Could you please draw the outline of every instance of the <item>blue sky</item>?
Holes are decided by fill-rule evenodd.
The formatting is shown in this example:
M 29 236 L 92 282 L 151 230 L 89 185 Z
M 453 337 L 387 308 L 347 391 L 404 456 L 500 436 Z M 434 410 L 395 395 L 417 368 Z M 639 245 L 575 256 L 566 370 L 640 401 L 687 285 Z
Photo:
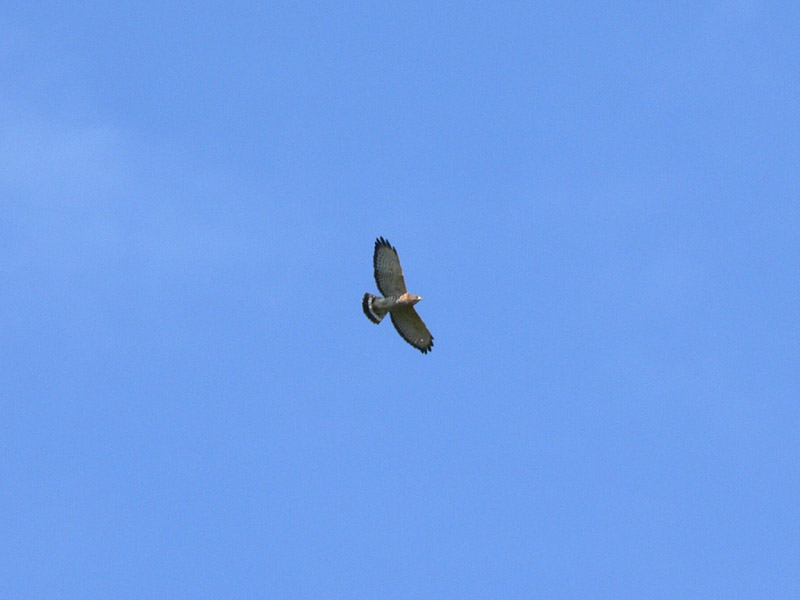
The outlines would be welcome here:
M 743 1 L 713 3 L 294 3 L 11 3 L 0 18 L 0 477 L 0 594 L 5 598 L 793 598 L 800 592 L 800 373 L 798 274 L 800 270 L 800 16 L 793 4 Z M 385 236 L 397 247 L 411 291 L 425 297 L 417 307 L 437 340 L 427 356 L 404 344 L 387 321 L 376 328 L 361 314 L 361 295 L 376 291 L 370 267 L 375 237 Z

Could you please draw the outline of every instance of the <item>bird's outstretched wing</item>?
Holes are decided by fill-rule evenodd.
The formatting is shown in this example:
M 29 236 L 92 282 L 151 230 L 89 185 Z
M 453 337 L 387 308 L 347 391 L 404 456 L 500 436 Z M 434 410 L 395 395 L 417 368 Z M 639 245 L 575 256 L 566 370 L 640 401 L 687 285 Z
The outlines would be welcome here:
M 406 306 L 393 310 L 390 314 L 393 325 L 402 338 L 410 344 L 425 354 L 433 348 L 433 337 L 420 317 L 414 308 L 410 306 Z
M 391 246 L 389 242 L 380 236 L 375 243 L 373 260 L 374 270 L 374 274 L 377 286 L 383 296 L 399 296 L 407 292 L 399 259 L 395 248 Z

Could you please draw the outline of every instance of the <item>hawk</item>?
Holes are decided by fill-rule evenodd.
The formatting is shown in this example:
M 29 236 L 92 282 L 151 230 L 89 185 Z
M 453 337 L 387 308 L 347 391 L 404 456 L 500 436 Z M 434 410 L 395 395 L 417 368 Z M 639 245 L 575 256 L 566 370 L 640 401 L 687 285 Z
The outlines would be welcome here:
M 365 292 L 362 301 L 362 307 L 367 318 L 377 325 L 390 312 L 392 322 L 396 330 L 404 340 L 425 354 L 433 348 L 433 337 L 416 311 L 413 306 L 423 298 L 407 292 L 402 270 L 396 249 L 382 236 L 375 241 L 373 258 L 374 276 L 379 290 L 384 297 L 382 298 Z

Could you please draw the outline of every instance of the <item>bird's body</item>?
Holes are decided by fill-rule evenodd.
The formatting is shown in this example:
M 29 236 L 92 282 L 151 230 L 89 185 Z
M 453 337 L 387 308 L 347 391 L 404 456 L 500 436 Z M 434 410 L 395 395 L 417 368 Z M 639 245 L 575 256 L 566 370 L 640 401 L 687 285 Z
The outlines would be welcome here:
M 433 337 L 413 307 L 422 297 L 407 292 L 398 256 L 395 248 L 390 245 L 388 241 L 381 237 L 376 240 L 373 258 L 374 273 L 377 285 L 383 297 L 367 293 L 363 296 L 362 303 L 363 311 L 369 320 L 377 324 L 388 314 L 390 314 L 393 325 L 404 340 L 425 354 L 433 347 Z
M 365 294 L 368 299 L 368 318 L 374 322 L 376 318 L 378 323 L 386 313 L 403 306 L 412 306 L 422 299 L 407 293 L 400 296 L 395 296 L 381 297 L 370 294 Z

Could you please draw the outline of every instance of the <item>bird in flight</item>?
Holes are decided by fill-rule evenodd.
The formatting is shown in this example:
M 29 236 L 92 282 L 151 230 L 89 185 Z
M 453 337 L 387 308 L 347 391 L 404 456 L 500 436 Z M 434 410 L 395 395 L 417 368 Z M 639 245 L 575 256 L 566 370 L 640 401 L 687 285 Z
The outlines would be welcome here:
M 394 327 L 404 340 L 425 354 L 433 348 L 433 337 L 413 306 L 423 298 L 419 296 L 408 293 L 396 249 L 384 237 L 379 237 L 375 242 L 373 259 L 374 275 L 379 290 L 383 297 L 365 293 L 362 300 L 363 311 L 369 320 L 378 325 L 388 312 Z

